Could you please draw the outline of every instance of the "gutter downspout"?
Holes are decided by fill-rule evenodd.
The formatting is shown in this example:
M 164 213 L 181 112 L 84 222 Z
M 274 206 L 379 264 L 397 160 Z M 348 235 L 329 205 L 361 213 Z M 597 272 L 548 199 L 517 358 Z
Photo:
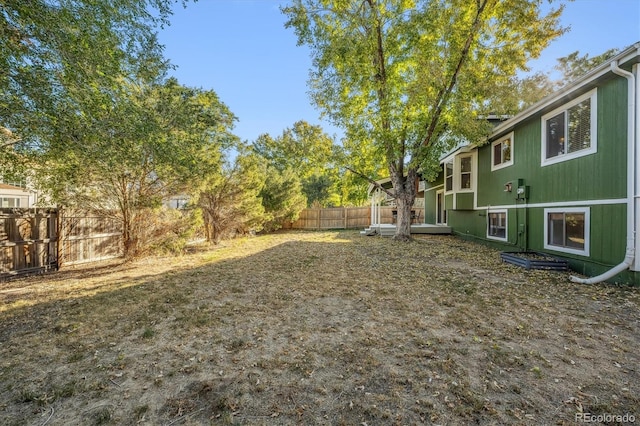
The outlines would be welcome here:
M 636 79 L 633 73 L 621 69 L 618 65 L 618 61 L 611 62 L 611 71 L 618 75 L 625 77 L 628 81 L 628 115 L 627 138 L 628 147 L 627 154 L 627 237 L 626 253 L 624 260 L 618 265 L 598 276 L 587 279 L 583 279 L 575 276 L 570 276 L 570 281 L 583 284 L 593 284 L 603 282 L 628 269 L 634 263 L 635 257 L 635 182 L 637 175 L 635 160 L 636 126 L 636 95 L 635 91 Z

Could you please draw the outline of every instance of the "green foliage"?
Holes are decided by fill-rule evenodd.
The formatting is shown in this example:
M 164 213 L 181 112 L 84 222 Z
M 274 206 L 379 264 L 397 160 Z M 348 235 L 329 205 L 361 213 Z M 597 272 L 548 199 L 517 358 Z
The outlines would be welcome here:
M 0 14 L 0 36 L 3 47 L 0 51 L 0 117 L 0 125 L 12 130 L 18 137 L 15 147 L 19 149 L 32 149 L 49 143 L 50 130 L 59 119 L 74 111 L 66 109 L 74 104 L 71 99 L 93 102 L 96 107 L 109 98 L 109 93 L 103 89 L 117 87 L 124 76 L 148 79 L 163 74 L 168 64 L 163 60 L 154 30 L 157 25 L 166 24 L 173 1 L 169 0 L 98 0 L 94 1 L 72 0 L 59 1 L 37 0 L 23 1 L 11 0 L 3 2 Z
M 290 128 L 285 129 L 281 135 L 275 138 L 267 134 L 260 135 L 253 145 L 255 151 L 267 160 L 269 165 L 282 172 L 288 169 L 296 170 L 303 186 L 303 192 L 307 199 L 308 204 L 316 203 L 323 206 L 329 206 L 336 202 L 340 204 L 337 186 L 340 179 L 340 173 L 337 161 L 339 148 L 335 143 L 332 137 L 323 132 L 320 126 L 310 124 L 304 121 L 298 121 Z
M 199 233 L 203 226 L 202 213 L 197 209 L 180 210 L 174 209 L 163 208 L 150 212 L 152 219 L 150 226 L 145 227 L 145 231 L 149 235 L 144 239 L 151 252 L 163 254 L 171 254 L 175 255 L 184 253 L 187 246 Z
M 122 223 L 126 256 L 134 256 L 147 249 L 148 239 L 143 238 L 145 217 L 171 195 L 197 193 L 204 176 L 220 168 L 221 151 L 235 140 L 229 131 L 235 118 L 214 92 L 184 87 L 172 79 L 159 83 L 123 83 L 118 89 L 111 92 L 111 101 L 95 111 L 90 105 L 79 103 L 78 113 L 60 118 L 48 148 L 40 157 L 48 172 L 40 182 L 40 186 L 49 189 L 54 200 L 67 206 L 104 211 L 113 211 Z M 84 115 L 85 108 L 93 113 Z
M 610 59 L 618 53 L 620 49 L 610 49 L 605 52 L 592 58 L 588 54 L 582 55 L 576 51 L 564 57 L 558 58 L 558 63 L 554 68 L 562 73 L 559 80 L 553 80 L 549 73 L 537 72 L 521 79 L 515 78 L 494 92 L 495 104 L 498 105 L 500 100 L 502 108 L 498 112 L 502 114 L 514 114 L 536 103 L 565 85 L 574 81 L 604 62 Z
M 619 53 L 619 49 L 609 49 L 603 53 L 590 59 L 588 54 L 581 56 L 578 50 L 564 57 L 558 58 L 558 64 L 555 68 L 563 74 L 564 83 L 568 83 L 577 79 L 602 63 L 613 57 Z
M 250 152 L 241 151 L 232 164 L 224 167 L 219 172 L 212 172 L 207 178 L 205 185 L 200 193 L 198 204 L 202 211 L 204 220 L 206 240 L 217 243 L 222 239 L 231 237 L 237 234 L 260 231 L 266 218 L 260 195 L 265 183 L 265 167 L 262 158 Z
M 489 132 L 488 123 L 476 118 L 493 111 L 490 95 L 493 90 L 510 79 L 518 69 L 525 69 L 528 60 L 538 56 L 551 40 L 562 33 L 558 20 L 562 7 L 542 17 L 539 1 L 519 0 L 480 0 L 476 2 L 457 0 L 446 2 L 431 0 L 367 0 L 360 2 L 321 0 L 295 0 L 282 10 L 289 17 L 286 26 L 294 30 L 300 43 L 310 47 L 314 65 L 309 82 L 314 103 L 331 119 L 356 140 L 371 141 L 382 154 L 392 180 L 399 209 L 399 224 L 396 238 L 408 237 L 409 209 L 415 197 L 415 180 L 419 170 L 432 168 L 439 155 L 432 151 L 442 149 L 441 139 L 445 133 L 475 141 L 482 140 Z
M 299 214 L 307 205 L 307 201 L 302 191 L 302 185 L 298 173 L 292 169 L 288 168 L 282 171 L 270 166 L 266 172 L 266 183 L 260 193 L 265 211 L 267 215 L 263 227 L 265 231 L 270 232 L 281 228 L 283 223 L 287 221 L 294 221 L 298 218 Z

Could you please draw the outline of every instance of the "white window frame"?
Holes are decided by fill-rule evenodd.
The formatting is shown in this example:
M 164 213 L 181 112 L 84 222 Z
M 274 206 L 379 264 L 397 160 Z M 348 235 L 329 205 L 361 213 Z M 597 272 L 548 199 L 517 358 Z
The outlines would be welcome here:
M 444 189 L 446 194 L 449 194 L 455 192 L 455 163 L 453 159 L 450 160 L 443 163 L 444 169 Z M 451 176 L 450 174 L 451 180 L 451 189 L 448 189 L 447 184 L 447 177 L 448 179 L 447 170 L 448 170 L 447 165 L 450 164 L 451 166 Z
M 541 121 L 541 166 L 546 166 L 593 154 L 597 152 L 597 89 L 593 89 L 572 101 L 542 116 Z M 565 138 L 567 134 L 568 121 L 566 118 L 567 111 L 572 107 L 586 100 L 590 98 L 590 129 L 591 143 L 590 148 L 580 150 L 572 153 L 560 154 L 554 157 L 547 158 L 547 121 L 552 118 L 562 113 L 565 113 Z
M 499 170 L 500 169 L 513 165 L 514 161 L 514 131 L 497 140 L 491 144 L 491 171 Z M 495 164 L 495 159 L 494 155 L 495 151 L 495 146 L 503 144 L 506 140 L 510 140 L 511 146 L 510 157 L 510 161 L 503 161 L 499 164 Z
M 508 210 L 504 209 L 497 209 L 493 210 L 487 210 L 487 215 L 486 238 L 499 241 L 508 241 Z M 490 214 L 505 214 L 505 238 L 497 237 L 490 234 Z
M 436 218 L 435 223 L 441 225 L 447 225 L 447 212 L 446 207 L 445 190 L 436 190 Z M 442 195 L 442 202 L 441 209 L 439 209 L 438 200 L 438 195 Z M 437 217 L 440 216 L 443 220 L 439 222 Z
M 21 197 L 3 196 L 1 197 L 0 198 L 0 208 L 21 208 Z M 11 202 L 13 202 L 13 206 L 8 205 Z
M 544 248 L 548 250 L 584 256 L 590 256 L 590 207 L 561 207 L 559 208 L 544 208 Z M 582 250 L 559 246 L 550 244 L 549 239 L 548 227 L 549 223 L 549 213 L 583 213 L 585 222 L 584 225 L 584 249 Z
M 477 170 L 476 165 L 476 157 L 475 152 L 469 152 L 471 153 L 460 154 L 456 156 L 454 168 L 454 178 L 453 185 L 455 192 L 462 193 L 469 193 L 475 191 L 475 186 Z M 470 174 L 470 188 L 462 188 L 462 168 L 461 164 L 463 158 L 468 158 L 466 157 L 470 158 L 471 172 L 464 172 Z

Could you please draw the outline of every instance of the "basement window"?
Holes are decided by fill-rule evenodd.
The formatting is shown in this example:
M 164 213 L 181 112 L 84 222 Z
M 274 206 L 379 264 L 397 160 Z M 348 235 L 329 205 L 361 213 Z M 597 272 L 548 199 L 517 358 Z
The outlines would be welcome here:
M 507 210 L 501 210 L 499 211 L 494 211 L 488 212 L 487 217 L 487 238 L 504 241 L 507 241 Z
M 545 219 L 545 249 L 581 255 L 585 256 L 589 256 L 589 240 L 590 218 L 590 212 L 588 208 L 562 208 L 558 209 L 544 209 Z

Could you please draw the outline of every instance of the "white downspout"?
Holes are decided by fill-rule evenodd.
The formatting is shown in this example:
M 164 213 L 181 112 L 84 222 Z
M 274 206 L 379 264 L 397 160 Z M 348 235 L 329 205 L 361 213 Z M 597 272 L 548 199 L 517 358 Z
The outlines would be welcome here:
M 640 159 L 640 113 L 638 109 L 640 105 L 640 78 L 638 78 L 640 70 L 640 65 L 637 63 L 633 65 L 632 71 L 635 77 L 635 104 L 636 108 L 635 113 L 635 164 L 637 165 Z M 635 190 L 634 195 L 635 217 L 635 252 L 636 254 L 640 253 L 640 171 L 636 165 L 635 172 Z M 634 263 L 630 269 L 635 272 L 640 272 L 640 256 L 636 255 Z
M 603 282 L 626 270 L 633 265 L 635 258 L 635 203 L 636 199 L 635 188 L 636 179 L 638 179 L 635 162 L 636 142 L 637 137 L 636 130 L 636 79 L 634 74 L 620 68 L 617 61 L 611 62 L 611 70 L 615 73 L 628 79 L 628 112 L 627 143 L 628 145 L 627 156 L 627 239 L 626 252 L 624 260 L 618 265 L 598 276 L 587 279 L 582 279 L 575 276 L 570 277 L 572 282 L 584 284 L 591 284 Z

